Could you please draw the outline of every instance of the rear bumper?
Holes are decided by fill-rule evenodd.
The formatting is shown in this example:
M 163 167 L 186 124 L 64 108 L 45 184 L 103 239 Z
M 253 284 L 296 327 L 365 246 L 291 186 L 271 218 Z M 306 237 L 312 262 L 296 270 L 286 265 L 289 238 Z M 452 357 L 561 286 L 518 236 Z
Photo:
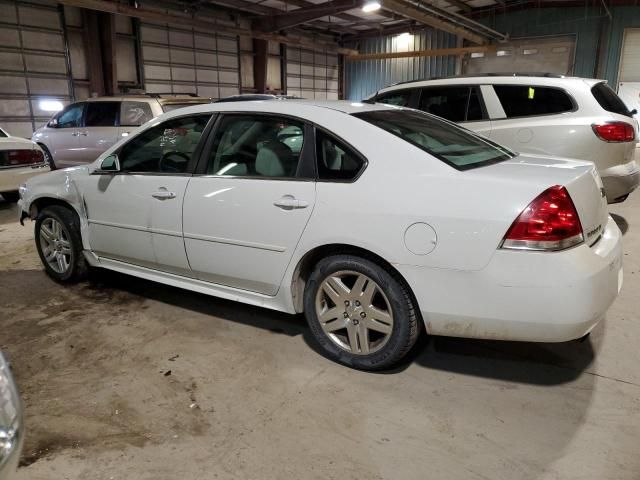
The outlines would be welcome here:
M 428 332 L 435 335 L 506 340 L 552 342 L 560 342 L 580 338 L 592 330 L 616 298 L 622 285 L 622 261 L 621 232 L 610 217 L 602 237 L 593 248 L 583 245 L 555 253 L 497 250 L 488 266 L 479 271 L 442 270 L 410 266 L 397 266 L 409 283 L 417 299 Z
M 623 201 L 631 192 L 637 188 L 640 183 L 640 168 L 635 160 L 631 162 L 606 169 L 600 173 L 604 186 L 608 203 L 617 203 Z
M 6 192 L 17 191 L 20 185 L 32 177 L 44 173 L 49 172 L 50 168 L 48 164 L 44 163 L 32 166 L 18 167 L 10 167 L 0 168 L 0 192 Z

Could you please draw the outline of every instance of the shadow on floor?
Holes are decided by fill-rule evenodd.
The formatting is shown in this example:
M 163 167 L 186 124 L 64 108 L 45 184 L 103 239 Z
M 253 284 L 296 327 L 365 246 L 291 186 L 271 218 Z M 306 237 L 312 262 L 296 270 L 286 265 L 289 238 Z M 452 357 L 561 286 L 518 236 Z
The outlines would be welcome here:
M 625 218 L 618 214 L 610 213 L 611 216 L 614 220 L 618 226 L 624 236 L 628 232 L 629 225 Z
M 584 342 L 576 341 L 554 344 L 476 340 L 448 337 L 429 337 L 423 334 L 414 349 L 398 367 L 379 373 L 384 374 L 400 373 L 414 363 L 426 368 L 510 382 L 539 385 L 556 385 L 574 381 L 590 365 L 594 357 L 594 349 L 588 337 Z M 290 336 L 301 335 L 309 347 L 321 356 L 326 356 L 310 333 L 303 315 L 291 315 L 196 293 L 108 271 L 95 271 L 91 281 L 92 289 L 116 288 L 138 296 L 231 321 Z

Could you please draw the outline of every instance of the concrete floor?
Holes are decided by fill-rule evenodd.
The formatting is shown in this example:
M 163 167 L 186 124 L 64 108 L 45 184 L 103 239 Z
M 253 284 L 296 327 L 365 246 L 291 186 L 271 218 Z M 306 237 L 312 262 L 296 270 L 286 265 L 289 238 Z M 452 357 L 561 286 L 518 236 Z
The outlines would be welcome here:
M 32 244 L 32 225 L 18 226 L 15 207 L 0 203 L 0 347 L 11 358 L 25 402 L 28 432 L 23 461 L 16 478 L 34 480 L 53 479 L 368 479 L 524 480 L 531 479 L 640 479 L 640 194 L 636 193 L 624 204 L 611 208 L 625 233 L 625 283 L 622 294 L 586 343 L 524 344 L 433 338 L 425 341 L 415 356 L 398 370 L 384 374 L 361 373 L 335 364 L 316 353 L 302 317 L 293 317 L 183 291 L 120 275 L 102 274 L 87 283 L 69 287 L 57 285 L 44 274 Z

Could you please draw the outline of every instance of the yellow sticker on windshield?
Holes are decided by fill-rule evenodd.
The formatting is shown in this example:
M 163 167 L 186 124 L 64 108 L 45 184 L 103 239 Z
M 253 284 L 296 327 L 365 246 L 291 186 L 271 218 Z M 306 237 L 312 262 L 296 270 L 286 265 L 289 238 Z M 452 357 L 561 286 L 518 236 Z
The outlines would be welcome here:
M 534 99 L 535 91 L 535 89 L 531 87 L 529 87 L 528 96 L 529 99 Z

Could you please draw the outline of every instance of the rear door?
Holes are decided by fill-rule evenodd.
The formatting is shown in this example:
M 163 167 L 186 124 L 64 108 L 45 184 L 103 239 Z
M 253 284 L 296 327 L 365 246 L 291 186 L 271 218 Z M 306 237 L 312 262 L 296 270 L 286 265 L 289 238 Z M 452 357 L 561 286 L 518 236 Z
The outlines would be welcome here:
M 81 152 L 81 160 L 88 162 L 92 162 L 101 154 L 114 144 L 118 138 L 118 120 L 120 105 L 120 101 L 96 101 L 92 102 L 88 102 L 85 111 L 83 125 L 79 130 L 79 140 Z
M 466 128 L 489 137 L 492 125 L 487 113 L 479 87 L 475 86 L 459 86 L 438 86 L 422 88 L 418 106 L 419 109 L 457 123 Z
M 184 239 L 189 262 L 196 276 L 201 280 L 269 295 L 276 294 L 290 260 L 309 219 L 315 203 L 314 159 L 311 128 L 299 120 L 281 116 L 254 113 L 250 114 L 226 114 L 220 120 L 212 138 L 209 153 L 203 156 L 199 172 L 190 182 L 184 201 Z

